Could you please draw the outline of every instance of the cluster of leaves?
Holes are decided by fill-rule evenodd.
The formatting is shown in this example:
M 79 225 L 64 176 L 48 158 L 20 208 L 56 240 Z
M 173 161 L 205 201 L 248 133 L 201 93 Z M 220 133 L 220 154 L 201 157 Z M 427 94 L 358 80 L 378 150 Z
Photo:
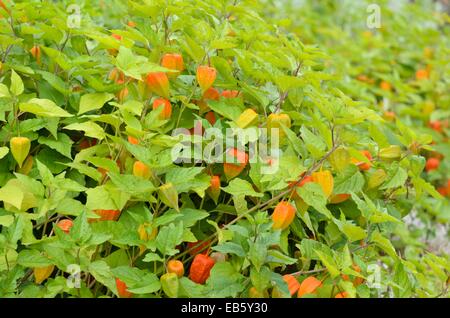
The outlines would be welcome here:
M 284 275 L 291 274 L 299 283 L 312 274 L 322 283 L 306 297 L 333 297 L 339 292 L 351 297 L 424 296 L 445 295 L 449 268 L 448 255 L 432 254 L 409 232 L 402 219 L 414 209 L 434 220 L 448 223 L 448 201 L 434 189 L 448 175 L 448 128 L 438 135 L 424 125 L 427 121 L 448 117 L 448 70 L 443 62 L 448 51 L 439 13 L 422 38 L 407 28 L 408 15 L 388 20 L 413 41 L 408 47 L 386 28 L 369 38 L 355 38 L 352 34 L 362 32 L 365 8 L 350 17 L 351 35 L 345 35 L 339 22 L 325 17 L 337 10 L 333 1 L 307 1 L 299 19 L 278 18 L 295 13 L 295 8 L 263 1 L 183 0 L 87 1 L 74 10 L 71 1 L 0 1 L 0 208 L 0 297 L 83 297 L 124 296 L 119 280 L 134 297 L 246 297 L 253 294 L 292 297 Z M 221 162 L 174 163 L 170 153 L 180 139 L 171 135 L 176 128 L 193 129 L 195 119 L 202 120 L 203 127 L 237 128 L 241 114 L 249 108 L 257 114 L 256 124 L 265 128 L 269 114 L 283 112 L 293 121 L 290 127 L 284 126 L 277 174 L 262 174 L 263 158 L 248 164 L 238 176 L 226 179 Z M 147 73 L 172 71 L 159 65 L 164 53 L 181 53 L 185 69 L 177 76 L 170 76 L 171 117 L 162 119 L 160 109 L 151 109 L 156 97 L 145 84 Z M 215 252 L 216 261 L 205 284 L 196 283 L 186 275 L 179 279 L 176 293 L 168 292 L 161 280 L 170 260 L 179 259 L 188 270 L 196 253 Z M 239 90 L 234 98 L 205 99 L 195 75 L 199 65 L 209 65 L 218 71 L 214 86 L 219 91 Z M 322 187 L 312 181 L 294 190 L 289 186 L 318 171 L 330 171 L 334 180 L 332 196 L 346 194 L 346 201 L 332 202 Z M 296 209 L 296 217 L 287 229 L 274 229 L 271 214 L 277 203 L 288 200 Z M 412 77 L 423 54 L 423 41 L 428 41 L 434 55 L 427 63 L 433 66 L 429 80 L 418 83 Z M 32 146 L 24 163 L 18 164 L 10 145 L 11 137 L 28 137 Z M 429 151 L 439 151 L 447 159 L 436 172 L 423 173 Z M 137 177 L 132 168 L 138 160 L 150 169 L 152 178 Z M 219 197 L 209 195 L 211 175 L 220 175 L 221 189 Z M 95 221 L 99 211 L 120 211 L 119 219 Z M 399 114 L 394 122 L 385 120 L 379 103 Z M 61 220 L 73 219 L 73 226 L 66 232 L 56 225 Z M 170 183 L 177 199 L 168 200 L 162 189 Z M 436 109 L 426 114 L 419 108 L 432 99 Z M 422 19 L 428 16 L 413 5 L 409 15 Z M 373 85 L 354 79 L 363 72 L 375 81 Z M 388 80 L 396 91 L 381 90 L 377 83 Z M 192 142 L 206 144 L 210 141 L 191 135 Z M 36 270 L 51 269 L 42 281 Z M 214 114 L 215 122 L 206 120 L 205 109 Z M 362 149 L 373 154 L 370 162 L 361 153 Z M 124 75 L 122 81 L 115 80 L 114 72 Z M 357 161 L 370 168 L 358 169 Z M 243 138 L 243 146 L 248 146 L 249 138 Z
M 449 17 L 440 1 L 378 1 L 375 12 L 371 1 L 344 1 L 337 3 L 333 1 L 314 2 L 306 1 L 301 4 L 294 1 L 286 1 L 283 6 L 267 6 L 266 16 L 277 21 L 283 19 L 282 28 L 288 32 L 295 32 L 304 43 L 317 43 L 331 57 L 326 71 L 340 75 L 339 87 L 347 95 L 362 102 L 382 115 L 387 122 L 381 131 L 369 125 L 370 137 L 379 144 L 395 144 L 403 146 L 413 154 L 419 154 L 424 157 L 421 163 L 427 168 L 418 170 L 422 178 L 432 184 L 448 200 L 442 200 L 438 197 L 422 195 L 424 190 L 417 180 L 409 179 L 405 183 L 413 182 L 414 199 L 397 195 L 409 189 L 403 188 L 393 194 L 396 198 L 396 206 L 403 206 L 402 215 L 411 214 L 414 221 L 399 225 L 393 231 L 395 247 L 418 266 L 424 261 L 424 248 L 448 255 L 448 224 L 450 217 L 449 185 L 450 151 L 448 119 L 450 115 L 449 73 L 448 56 L 449 52 L 448 29 Z M 367 25 L 376 13 L 380 13 L 380 27 L 369 29 Z M 444 229 L 437 241 L 445 246 L 431 246 L 432 239 L 440 227 Z M 436 170 L 426 166 L 435 158 L 439 164 Z M 392 129 L 399 129 L 402 138 L 393 138 Z M 323 19 L 322 16 L 333 16 L 333 19 Z M 427 134 L 426 141 L 421 137 Z

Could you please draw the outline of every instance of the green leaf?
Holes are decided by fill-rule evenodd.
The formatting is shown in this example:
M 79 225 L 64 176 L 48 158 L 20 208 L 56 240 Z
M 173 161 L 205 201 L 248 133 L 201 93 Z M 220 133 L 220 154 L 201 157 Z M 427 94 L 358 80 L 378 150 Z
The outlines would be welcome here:
M 20 95 L 23 93 L 24 89 L 24 85 L 21 78 L 20 77 L 14 70 L 11 70 L 11 82 L 10 91 L 16 96 Z
M 251 262 L 255 267 L 257 271 L 261 271 L 260 270 L 265 261 L 267 257 L 268 250 L 266 245 L 262 243 L 260 239 L 256 239 L 258 240 L 253 244 L 251 244 L 250 249 L 248 253 L 248 257 Z
M 205 285 L 197 284 L 191 280 L 186 277 L 181 277 L 179 280 L 180 285 L 179 292 L 179 297 L 199 298 L 206 297 L 205 289 Z
M 166 182 L 172 182 L 176 189 L 178 193 L 189 192 L 187 191 L 193 190 L 199 194 L 203 198 L 205 190 L 210 186 L 210 176 L 206 175 L 206 173 L 200 175 L 204 169 L 203 167 L 199 167 L 183 168 L 178 167 L 168 170 L 166 176 Z
M 0 188 L 0 201 L 10 204 L 18 209 L 22 208 L 22 201 L 23 203 L 25 197 L 25 193 L 21 186 L 19 181 L 17 180 L 10 180 L 7 184 Z
M 86 94 L 82 96 L 80 100 L 80 104 L 78 114 L 79 115 L 87 112 L 93 110 L 101 109 L 106 102 L 114 98 L 114 95 L 109 93 L 89 93 L 91 94 Z
M 7 227 L 9 227 L 14 221 L 14 217 L 11 215 L 4 215 L 0 216 L 0 225 Z
M 226 254 L 234 254 L 240 257 L 244 257 L 247 255 L 242 247 L 242 246 L 236 243 L 230 242 L 225 242 L 212 248 L 213 250 Z
M 52 182 L 54 179 L 53 175 L 46 165 L 45 165 L 42 163 L 37 159 L 36 160 L 38 170 L 42 180 L 42 183 L 47 186 L 49 186 Z
M 94 277 L 96 281 L 107 287 L 112 290 L 116 289 L 116 284 L 115 279 L 113 276 L 111 269 L 105 261 L 101 260 L 97 261 L 95 261 L 90 264 L 89 265 L 88 270 L 90 274 Z
M 296 245 L 300 250 L 303 257 L 307 259 L 318 260 L 319 260 L 319 258 L 315 251 L 321 251 L 321 252 L 329 255 L 332 253 L 330 248 L 326 245 L 320 242 L 314 240 L 308 239 L 303 239 L 300 244 L 296 244 Z
M 165 71 L 165 68 L 153 63 L 148 62 L 146 57 L 133 54 L 132 50 L 123 46 L 119 47 L 119 52 L 116 58 L 115 64 L 125 75 L 133 78 L 139 80 L 142 78 L 142 74 L 146 74 L 150 72 L 158 72 Z
M 110 176 L 111 180 L 117 188 L 126 193 L 133 195 L 147 194 L 154 192 L 156 189 L 152 182 L 148 180 L 131 175 L 127 175 L 116 173 L 108 172 L 109 177 Z
M 26 112 L 34 114 L 37 116 L 46 117 L 72 117 L 73 115 L 56 105 L 52 100 L 46 99 L 32 98 L 27 102 L 19 104 L 19 108 L 22 112 Z
M 53 48 L 42 46 L 41 47 L 42 49 L 49 58 L 57 63 L 62 69 L 66 71 L 70 69 L 71 68 L 71 64 L 68 57 L 65 54 L 58 50 Z
M 233 195 L 232 197 L 234 206 L 238 215 L 240 215 L 244 213 L 248 210 L 248 207 L 247 202 L 245 198 L 245 195 Z
M 234 121 L 236 121 L 243 111 L 245 109 L 243 109 L 239 107 L 232 107 L 222 100 L 223 101 L 212 101 L 208 100 L 208 106 L 214 111 L 228 119 Z
M 295 264 L 297 261 L 297 259 L 292 258 L 284 254 L 279 251 L 275 250 L 269 250 L 268 253 L 266 261 L 268 263 L 275 263 L 289 265 Z
M 263 290 L 270 286 L 271 281 L 272 271 L 267 266 L 263 266 L 260 271 L 256 271 L 254 267 L 250 267 L 250 277 L 252 285 L 258 290 Z
M 92 231 L 88 222 L 87 221 L 86 213 L 82 212 L 75 220 L 73 223 L 73 226 L 70 231 L 70 235 L 76 240 L 82 242 L 86 242 L 90 237 L 92 233 Z
M 335 262 L 333 258 L 333 257 L 328 254 L 324 253 L 320 251 L 315 251 L 315 252 L 318 256 L 320 260 L 327 269 L 330 274 L 331 277 L 334 278 L 340 275 L 340 270 L 339 272 L 338 266 Z
M 360 227 L 351 223 L 352 222 L 345 221 L 345 222 L 334 219 L 334 223 L 338 226 L 339 230 L 346 235 L 350 242 L 352 242 L 364 239 L 367 235 L 366 231 Z
M 303 152 L 304 147 L 303 146 L 301 139 L 290 129 L 282 125 L 282 128 L 285 133 L 286 134 L 291 145 L 298 155 L 301 155 Z
M 156 238 L 156 245 L 158 250 L 164 255 L 168 255 L 168 256 L 176 254 L 178 250 L 174 248 L 182 242 L 183 232 L 183 223 L 178 221 L 177 225 L 172 223 L 167 226 L 162 227 L 159 232 Z
M 7 97 L 5 98 L 9 98 L 10 96 L 9 90 L 7 86 L 1 83 L 0 84 L 0 98 Z
M 176 213 L 181 217 L 178 220 L 182 221 L 185 227 L 190 227 L 194 226 L 197 222 L 198 221 L 207 218 L 210 214 L 204 210 L 193 209 L 189 208 L 181 208 L 180 213 Z
M 146 294 L 153 293 L 159 290 L 161 287 L 159 280 L 156 275 L 137 268 L 132 268 L 128 266 L 118 266 L 120 267 L 113 268 L 112 272 L 114 276 L 125 282 L 129 291 L 135 294 Z M 114 288 L 115 293 L 117 288 Z
M 43 79 L 59 92 L 65 95 L 69 94 L 69 92 L 68 85 L 64 82 L 62 78 L 57 76 L 52 73 L 44 71 L 38 71 L 39 74 L 41 74 Z
M 404 185 L 408 176 L 407 172 L 402 168 L 400 167 L 399 166 L 397 162 L 394 162 L 388 169 L 387 178 L 385 182 L 380 188 L 381 190 L 388 189 L 405 186 Z
M 49 147 L 55 150 L 64 156 L 70 159 L 72 159 L 71 150 L 73 143 L 73 142 L 70 138 L 70 137 L 65 134 L 61 133 L 57 133 L 57 140 L 47 137 L 39 137 L 38 142 L 41 144 L 47 145 Z
M 302 126 L 301 131 L 301 135 L 306 147 L 313 157 L 317 159 L 323 156 L 326 148 L 326 145 L 322 138 L 319 137 L 313 134 L 306 126 Z
M 334 194 L 346 194 L 352 192 L 357 192 L 361 191 L 364 185 L 365 181 L 363 175 L 360 173 L 358 168 L 354 165 L 347 165 L 342 174 L 339 174 L 334 180 Z
M 51 261 L 40 252 L 39 251 L 34 249 L 30 250 L 31 249 L 26 249 L 21 251 L 18 255 L 17 259 L 17 263 L 22 266 L 31 268 L 42 267 L 48 266 L 53 264 Z
M 238 293 L 242 292 L 245 287 L 244 283 L 243 285 L 244 276 L 237 272 L 235 268 L 231 264 L 227 262 L 221 262 L 214 265 L 210 272 L 210 276 L 207 281 L 206 289 L 209 296 L 214 298 L 221 297 L 219 298 L 228 297 L 236 297 Z
M 261 193 L 259 193 L 254 190 L 252 186 L 248 181 L 238 178 L 231 180 L 228 186 L 222 188 L 224 191 L 234 196 L 246 196 L 261 197 L 264 195 Z
M 303 200 L 307 204 L 315 208 L 319 212 L 325 216 L 329 219 L 332 219 L 333 217 L 330 211 L 326 208 L 327 200 L 321 186 L 318 184 L 310 182 L 301 187 L 297 187 L 296 190 L 298 194 Z
M 390 241 L 386 238 L 382 236 L 380 232 L 376 231 L 372 234 L 370 241 L 374 243 L 391 257 L 395 259 L 399 258 L 398 257 L 396 253 L 395 249 Z
M 149 294 L 157 292 L 161 287 L 160 281 L 156 275 L 152 273 L 145 273 L 147 274 L 143 275 L 139 282 L 135 284 L 130 284 L 129 291 L 135 294 Z
M 86 136 L 102 140 L 106 137 L 106 135 L 102 127 L 95 123 L 91 121 L 87 121 L 87 122 L 80 123 L 76 123 L 65 126 L 64 129 L 71 130 L 82 131 L 84 132 Z
M 0 159 L 4 158 L 9 152 L 9 148 L 7 147 L 0 147 Z
M 228 230 L 222 228 L 218 226 L 218 224 L 212 220 L 207 220 L 207 223 L 213 226 L 216 230 L 218 238 L 218 243 L 220 244 L 231 239 L 232 239 L 232 232 Z
M 393 281 L 397 284 L 392 289 L 396 298 L 410 298 L 412 294 L 413 283 L 411 279 L 405 269 L 405 267 L 402 263 L 401 260 L 397 260 L 394 270 L 395 273 L 393 277 Z
M 144 262 L 159 262 L 164 263 L 165 260 L 159 255 L 156 253 L 147 253 L 143 259 L 141 260 Z
M 93 157 L 89 157 L 85 158 L 85 160 L 91 163 L 95 166 L 99 168 L 102 168 L 109 172 L 113 173 L 117 173 L 121 172 L 116 161 L 114 161 L 111 159 L 101 157 L 97 157 L 91 156 Z
M 71 162 L 63 164 L 77 170 L 78 172 L 91 178 L 99 182 L 102 176 L 100 172 L 96 169 L 85 164 L 79 163 L 73 163 Z
M 86 191 L 87 197 L 86 207 L 91 210 L 101 209 L 108 210 L 122 210 L 122 209 L 126 203 L 127 198 L 129 198 L 128 194 L 122 192 L 118 193 L 119 189 L 106 185 L 102 185 L 95 188 L 91 188 Z

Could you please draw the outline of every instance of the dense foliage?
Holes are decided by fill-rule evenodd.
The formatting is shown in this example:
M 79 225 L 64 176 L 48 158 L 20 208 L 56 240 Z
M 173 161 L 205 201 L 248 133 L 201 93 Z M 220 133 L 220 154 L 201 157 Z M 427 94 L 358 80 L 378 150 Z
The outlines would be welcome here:
M 450 214 L 449 77 L 449 15 L 435 8 L 431 1 L 396 1 L 396 6 L 381 0 L 381 29 L 367 29 L 367 1 L 251 1 L 211 0 L 0 1 L 0 297 L 448 297 L 449 250 L 429 243 L 442 230 L 445 244 Z M 237 162 L 210 161 L 197 156 L 190 162 L 174 161 L 173 150 L 183 140 L 203 149 L 217 140 L 202 131 L 212 127 L 239 142 L 225 152 Z M 257 128 L 278 129 L 279 153 L 251 156 L 251 143 L 264 138 Z

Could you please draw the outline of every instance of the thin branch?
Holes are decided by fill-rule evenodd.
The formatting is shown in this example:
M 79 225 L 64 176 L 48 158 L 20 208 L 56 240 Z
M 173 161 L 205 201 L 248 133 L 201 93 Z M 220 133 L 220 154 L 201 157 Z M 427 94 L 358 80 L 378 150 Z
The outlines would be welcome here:
M 309 274 L 313 274 L 322 272 L 327 271 L 327 268 L 323 268 L 319 269 L 306 271 L 300 271 L 289 274 L 295 276 Z

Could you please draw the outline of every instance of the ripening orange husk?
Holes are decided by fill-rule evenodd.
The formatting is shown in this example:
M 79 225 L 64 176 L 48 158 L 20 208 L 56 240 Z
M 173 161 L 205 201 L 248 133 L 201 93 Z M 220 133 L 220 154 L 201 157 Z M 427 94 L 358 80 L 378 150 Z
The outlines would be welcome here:
M 442 123 L 438 120 L 434 120 L 436 121 L 429 121 L 428 126 L 432 129 L 439 133 L 442 133 L 443 131 Z
M 241 174 L 241 172 L 245 169 L 245 165 L 244 164 L 238 165 L 230 163 L 224 163 L 223 166 L 223 171 L 228 180 L 230 180 L 237 176 Z
M 216 100 L 216 101 L 220 99 L 220 95 L 217 89 L 210 87 L 203 93 L 203 99 L 206 100 Z
M 178 192 L 174 185 L 170 182 L 159 187 L 158 192 L 159 198 L 163 203 L 179 212 L 180 211 L 179 207 L 178 196 Z
M 283 142 L 285 139 L 286 134 L 283 129 L 282 126 L 283 125 L 290 129 L 291 125 L 291 121 L 290 116 L 284 113 L 276 114 L 277 113 L 273 113 L 268 116 L 267 121 L 267 127 L 269 130 L 269 134 L 273 133 L 272 132 L 272 129 L 276 129 L 281 142 Z
M 364 171 L 368 170 L 370 169 L 372 165 L 371 163 L 372 157 L 369 151 L 365 150 L 361 151 L 361 152 L 369 161 L 370 162 L 361 162 L 357 159 L 355 158 L 351 158 L 351 162 L 356 165 L 358 166 L 359 170 Z
M 151 176 L 151 172 L 149 167 L 145 164 L 140 161 L 136 161 L 133 166 L 133 175 L 137 177 L 140 177 L 145 179 L 149 179 Z
M 143 223 L 145 224 L 141 224 L 138 229 L 138 233 L 140 240 L 147 241 L 149 241 L 155 239 L 158 233 L 158 228 L 153 226 L 152 231 L 149 235 L 146 229 L 148 227 L 152 225 L 149 223 Z M 146 250 L 146 249 L 145 245 L 140 245 L 139 248 L 139 255 L 142 255 Z
M 315 292 L 317 288 L 321 286 L 322 282 L 316 278 L 312 276 L 309 276 L 311 277 L 307 277 L 305 280 L 304 279 L 300 285 L 298 292 L 298 296 L 299 298 L 305 295 L 306 294 L 311 294 Z
M 348 293 L 344 291 L 345 292 L 341 292 L 337 294 L 336 294 L 334 298 L 349 298 L 349 294 Z
M 116 286 L 118 294 L 120 298 L 130 298 L 134 295 L 132 293 L 128 291 L 126 283 L 122 281 L 118 278 L 116 278 Z
M 153 72 L 148 74 L 146 78 L 147 86 L 149 87 L 150 91 L 158 95 L 167 99 L 169 98 L 169 94 L 170 88 L 169 81 L 167 76 L 166 73 L 162 72 Z
M 349 199 L 352 196 L 349 194 L 338 194 L 334 195 L 329 198 L 329 202 L 332 204 L 336 204 L 341 203 Z
M 137 138 L 130 136 L 128 136 L 128 142 L 134 145 L 138 145 L 139 144 L 139 140 Z
M 197 67 L 197 71 L 196 75 L 197 81 L 202 91 L 203 92 L 204 92 L 209 88 L 211 87 L 215 80 L 217 75 L 216 69 L 213 67 L 211 67 L 204 65 Z
M 178 260 L 170 260 L 167 265 L 167 272 L 170 273 L 174 273 L 180 278 L 184 275 L 185 269 L 184 271 L 184 266 L 182 262 Z
M 115 48 L 111 48 L 107 50 L 112 56 L 116 56 L 118 52 L 119 51 Z M 118 34 L 113 33 L 111 36 L 113 38 L 120 42 L 122 40 L 122 36 Z
M 10 11 L 6 6 L 2 0 L 0 0 L 0 7 L 4 9 L 9 15 L 10 13 Z
M 125 77 L 124 73 L 117 69 L 118 68 L 113 68 L 109 74 L 108 77 L 108 79 L 115 82 L 116 83 L 124 83 L 125 81 Z
M 172 107 L 170 101 L 166 99 L 160 98 L 158 98 L 154 100 L 153 105 L 153 110 L 155 110 L 159 107 L 164 107 L 164 108 L 160 114 L 159 117 L 161 119 L 166 120 L 170 119 L 172 112 Z
M 385 91 L 391 91 L 392 88 L 390 83 L 385 81 L 382 81 L 380 84 L 380 88 Z
M 122 39 L 122 36 L 118 34 L 113 33 L 111 36 L 119 41 L 123 40 Z
M 62 220 L 61 220 L 56 224 L 58 228 L 59 228 L 64 232 L 67 234 L 69 234 L 70 230 L 71 229 L 73 225 L 73 221 L 69 219 L 64 219 Z
M 208 105 L 206 101 L 207 100 L 202 99 L 200 100 L 193 100 L 194 105 L 195 104 L 199 107 L 199 111 L 200 115 L 207 112 L 211 111 L 211 109 Z
M 295 200 L 300 199 L 300 198 L 296 190 L 296 188 L 299 188 L 306 184 L 306 183 L 313 182 L 312 177 L 310 176 L 305 176 L 307 177 L 302 177 L 302 181 L 298 182 L 299 181 L 295 181 L 289 182 L 289 188 L 293 188 L 292 192 L 291 193 L 291 198 Z
M 293 275 L 288 274 L 283 276 L 284 281 L 287 283 L 290 294 L 293 295 L 297 292 L 300 287 L 300 283 L 298 281 Z
M 19 173 L 26 175 L 30 172 L 33 166 L 33 157 L 30 155 L 28 155 L 24 162 L 23 161 L 22 168 L 21 166 L 18 170 Z
M 326 171 L 322 171 L 311 173 L 312 181 L 319 184 L 322 188 L 327 198 L 332 194 L 334 185 L 334 181 L 333 176 L 329 170 L 324 170 Z
M 221 190 L 220 187 L 220 177 L 216 175 L 214 176 L 212 176 L 210 182 L 210 186 L 207 190 L 208 195 L 217 203 L 220 195 Z
M 417 69 L 415 76 L 417 81 L 421 80 L 428 79 L 429 77 L 429 73 L 427 69 L 420 69 L 418 71 Z
M 112 210 L 98 209 L 93 211 L 101 217 L 99 218 L 92 218 L 88 219 L 88 222 L 93 223 L 91 222 L 104 221 L 116 221 L 119 219 L 121 212 L 120 210 Z
M 285 201 L 282 201 L 277 204 L 271 217 L 273 222 L 272 228 L 276 230 L 280 229 L 283 230 L 289 227 L 290 225 L 293 221 L 295 217 L 296 213 L 296 209 L 289 202 Z
M 239 96 L 240 92 L 237 90 L 224 90 L 223 92 L 222 90 L 221 96 L 225 98 L 237 98 Z
M 189 278 L 194 282 L 198 284 L 204 284 L 209 277 L 210 276 L 210 272 L 214 265 L 215 265 L 215 261 L 210 257 L 206 255 L 202 254 L 197 254 L 194 258 L 190 268 Z
M 33 46 L 30 50 L 31 55 L 35 58 L 38 65 L 41 64 L 41 50 L 39 46 Z
M 229 163 L 225 162 L 223 165 L 225 177 L 229 180 L 239 175 L 245 168 L 248 162 L 248 154 L 235 148 L 231 149 L 227 152 L 234 160 L 232 161 L 238 163 Z
M 383 114 L 383 118 L 388 121 L 394 121 L 396 117 L 396 116 L 395 112 L 389 111 L 385 111 Z
M 168 72 L 167 76 L 168 75 L 171 78 L 177 77 L 184 69 L 184 65 L 183 58 L 181 54 L 173 53 L 167 53 L 162 57 L 161 61 L 161 65 L 166 68 L 176 71 L 177 72 Z
M 125 87 L 121 89 L 117 94 L 117 98 L 120 103 L 122 103 L 128 95 L 129 93 L 129 91 L 127 87 Z
M 365 280 L 361 277 L 357 277 L 357 275 L 353 281 L 353 284 L 355 287 L 361 285 L 364 281 Z M 361 268 L 358 265 L 354 264 L 352 266 L 353 270 L 354 270 L 359 273 L 361 272 Z M 341 276 L 343 280 L 348 281 L 350 280 L 349 276 L 345 274 L 342 274 Z
M 40 284 L 48 278 L 52 273 L 55 267 L 54 265 L 50 265 L 48 266 L 42 267 L 38 267 L 33 269 L 33 273 L 35 278 L 35 282 L 36 284 Z
M 205 114 L 205 119 L 212 125 L 214 125 L 216 122 L 216 117 L 213 111 L 211 111 Z

